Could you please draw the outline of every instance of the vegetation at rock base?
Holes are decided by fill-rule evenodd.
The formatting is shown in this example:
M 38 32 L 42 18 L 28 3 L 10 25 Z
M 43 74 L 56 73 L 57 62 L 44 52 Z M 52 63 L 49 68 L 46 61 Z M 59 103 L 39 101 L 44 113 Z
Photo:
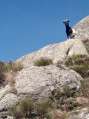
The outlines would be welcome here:
M 76 72 L 80 74 L 83 78 L 88 77 L 89 73 L 89 57 L 86 55 L 81 55 L 80 54 L 76 55 L 68 56 L 66 60 L 64 62 L 65 65 L 71 69 L 75 70 Z
M 19 71 L 23 69 L 23 65 L 22 64 L 18 62 L 16 63 L 11 60 L 6 64 L 5 68 L 6 66 L 6 71 L 10 71 L 11 70 L 15 72 Z
M 49 119 L 51 117 L 50 113 L 51 109 L 53 109 L 55 107 L 52 101 L 48 99 L 48 100 L 43 101 L 45 102 L 39 103 L 36 105 L 36 112 L 38 116 L 42 119 L 47 118 Z
M 62 111 L 57 109 L 53 109 L 55 110 L 52 110 L 51 114 L 52 112 L 52 118 L 55 119 L 67 119 L 67 115 L 66 111 Z
M 21 63 L 14 63 L 11 59 L 9 62 L 5 64 L 3 61 L 0 61 L 0 85 L 4 84 L 5 81 L 8 82 L 6 81 L 8 76 L 6 75 L 11 72 L 17 73 L 15 72 L 22 70 L 23 66 Z M 10 80 L 10 77 L 9 78 Z
M 5 65 L 3 61 L 0 61 L 0 84 L 2 84 L 5 80 L 5 74 L 4 76 L 5 69 Z
M 80 96 L 85 97 L 89 99 L 89 77 L 85 79 L 83 79 L 85 80 L 81 82 L 81 84 L 80 88 L 75 94 L 75 96 L 79 97 L 78 96 L 82 97 Z
M 31 118 L 33 114 L 32 113 L 34 108 L 34 104 L 32 100 L 28 98 L 25 98 L 21 100 L 17 105 L 13 106 L 10 110 L 10 114 L 17 119 L 18 118 L 19 119 L 20 118 L 24 118 L 22 117 L 27 118 Z
M 34 61 L 34 66 L 44 66 L 48 65 L 53 64 L 53 63 L 52 59 L 45 57 L 41 57 L 41 58 Z
M 44 101 L 44 102 L 39 103 L 35 103 L 31 100 L 33 99 L 27 98 L 22 99 L 17 105 L 16 105 L 10 108 L 12 109 L 9 110 L 9 114 L 15 118 L 17 119 L 26 118 L 33 119 L 31 118 L 35 118 L 46 119 L 44 118 L 50 119 L 51 117 L 50 111 L 54 108 L 54 105 L 52 101 L 50 100 L 49 99 Z
M 35 102 L 31 99 L 29 98 L 25 98 L 20 101 L 17 105 L 13 106 L 10 110 L 10 115 L 17 119 L 25 118 L 34 119 L 65 119 L 69 116 L 70 112 L 72 114 L 78 114 L 77 111 L 77 109 L 80 109 L 87 105 L 89 105 L 89 104 L 85 102 L 80 105 L 80 102 L 77 102 L 76 98 L 80 97 L 81 100 L 81 97 L 85 97 L 85 99 L 89 99 L 89 78 L 88 78 L 81 82 L 81 84 L 80 88 L 77 92 L 73 92 L 71 88 L 67 86 L 64 86 L 64 87 L 61 91 L 60 88 L 55 89 L 54 93 L 52 92 L 51 91 L 51 96 L 41 102 Z

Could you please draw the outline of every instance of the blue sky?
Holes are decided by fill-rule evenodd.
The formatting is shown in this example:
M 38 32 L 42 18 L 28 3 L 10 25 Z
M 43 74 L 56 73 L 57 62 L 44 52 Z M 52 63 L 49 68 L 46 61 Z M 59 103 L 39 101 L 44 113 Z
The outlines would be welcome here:
M 49 44 L 58 43 L 66 40 L 65 25 L 64 27 L 63 20 L 65 19 L 69 19 L 70 21 L 70 26 L 72 27 L 78 22 L 85 17 L 89 15 L 89 0 L 0 0 L 0 60 L 4 60 L 2 61 L 7 62 L 11 59 L 14 61 L 23 56 L 30 53 L 35 51 Z

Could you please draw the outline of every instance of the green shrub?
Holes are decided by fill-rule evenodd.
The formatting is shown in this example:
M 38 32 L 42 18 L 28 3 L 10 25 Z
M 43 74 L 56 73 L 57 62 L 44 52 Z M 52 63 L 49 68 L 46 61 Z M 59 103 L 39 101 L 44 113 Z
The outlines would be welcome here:
M 34 60 L 34 65 L 37 66 L 44 66 L 52 64 L 53 62 L 50 58 L 46 58 L 45 56 L 45 58 L 41 57 L 41 58 L 36 60 L 35 62 Z
M 5 77 L 4 73 L 0 72 L 0 85 L 4 83 L 5 79 Z
M 52 101 L 51 100 L 47 100 L 41 103 L 36 105 L 36 112 L 38 116 L 42 119 L 52 117 L 50 116 L 49 115 L 50 110 L 54 108 L 54 105 Z
M 21 100 L 17 105 L 13 106 L 10 110 L 10 114 L 17 119 L 18 117 L 18 119 L 21 118 L 27 118 L 31 119 L 33 115 L 32 113 L 34 108 L 34 104 L 32 100 L 28 98 L 25 98 Z
M 20 109 L 19 105 L 15 105 L 12 107 L 11 108 L 9 111 L 9 114 L 15 118 L 15 119 L 19 119 L 23 118 L 23 114 Z
M 71 55 L 73 56 L 69 56 L 64 62 L 65 65 L 71 69 L 75 70 L 76 72 L 80 74 L 83 78 L 87 77 L 89 74 L 89 57 L 86 55 Z
M 68 86 L 64 86 L 63 91 L 63 96 L 66 96 L 68 98 L 72 96 L 73 94 L 72 89 Z
M 77 97 L 82 96 L 88 98 L 89 98 L 89 78 L 85 79 L 83 79 L 85 80 L 81 82 L 81 85 L 79 89 L 75 94 L 75 96 L 79 96 Z
M 40 103 L 36 103 L 36 105 L 31 99 L 27 98 L 25 98 L 21 100 L 18 104 L 14 106 L 10 109 L 9 110 L 9 114 L 15 118 L 17 119 L 26 118 L 30 119 L 34 118 L 38 118 L 39 116 L 39 118 L 44 119 L 46 116 L 47 119 L 51 119 L 50 110 L 54 108 L 54 103 L 50 100 L 49 99 L 44 101 L 45 102 Z
M 70 66 L 69 68 L 79 73 L 83 78 L 88 76 L 88 72 L 86 67 L 83 65 L 72 65 L 74 66 Z
M 27 118 L 31 118 L 32 117 L 32 113 L 34 108 L 34 105 L 32 100 L 28 98 L 26 98 L 22 99 L 19 103 L 19 107 L 20 105 L 21 112 L 23 112 L 24 117 Z
M 5 71 L 5 63 L 2 61 L 0 61 L 0 73 L 4 73 Z
M 57 87 L 55 96 L 56 100 L 59 100 L 62 96 L 62 92 L 61 92 L 59 87 L 58 89 Z
M 7 75 L 8 74 L 8 71 L 10 73 L 11 69 L 14 72 L 20 71 L 23 68 L 23 65 L 21 63 L 18 62 L 18 63 L 15 63 L 11 60 L 6 64 L 3 61 L 0 61 L 0 85 L 5 84 L 7 82 L 8 83 L 6 80 L 7 80 L 7 78 L 8 76 Z M 9 80 L 11 80 L 10 78 L 12 77 L 9 77 Z M 5 81 L 6 81 L 6 82 Z M 5 82 L 5 83 L 4 82 Z
M 5 69 L 5 65 L 3 61 L 0 61 L 0 84 L 2 84 L 5 80 L 5 74 L 4 76 Z

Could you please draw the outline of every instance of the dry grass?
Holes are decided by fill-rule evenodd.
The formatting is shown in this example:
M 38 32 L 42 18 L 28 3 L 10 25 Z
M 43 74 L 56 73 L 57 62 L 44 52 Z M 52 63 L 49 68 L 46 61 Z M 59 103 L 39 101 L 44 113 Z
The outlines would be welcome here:
M 5 75 L 6 79 L 5 77 L 5 84 L 9 84 L 11 88 L 9 92 L 10 93 L 17 94 L 17 91 L 15 87 L 15 79 L 16 73 L 15 73 L 12 71 L 8 72 L 6 72 Z
M 66 119 L 67 115 L 66 111 L 63 111 L 55 109 L 55 110 L 52 111 L 51 114 L 52 112 L 52 116 L 53 118 L 51 119 Z
M 22 64 L 18 62 L 19 63 L 15 63 L 11 60 L 6 64 L 5 68 L 6 66 L 6 71 L 11 71 L 11 69 L 14 73 L 15 72 L 19 71 L 23 69 L 23 65 Z
M 12 71 L 7 72 L 3 73 L 5 74 L 5 84 L 10 84 L 8 85 L 13 86 L 15 83 L 15 79 L 14 79 L 16 74 Z
M 11 86 L 15 83 L 14 80 L 15 74 L 23 68 L 23 65 L 20 63 L 14 63 L 14 62 L 10 60 L 6 65 L 3 61 L 0 61 L 0 86 L 7 84 L 11 85 Z
M 89 99 L 89 78 L 86 78 L 85 80 L 81 82 L 81 84 L 80 88 L 78 92 L 76 92 L 75 96 L 80 97 L 78 96 L 83 97 L 85 97 Z

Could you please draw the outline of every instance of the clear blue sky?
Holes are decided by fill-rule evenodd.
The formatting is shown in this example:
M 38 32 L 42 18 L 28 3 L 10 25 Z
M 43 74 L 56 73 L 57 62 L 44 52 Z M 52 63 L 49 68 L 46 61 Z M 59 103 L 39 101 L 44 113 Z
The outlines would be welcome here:
M 63 20 L 65 19 L 69 19 L 70 21 L 70 26 L 72 27 L 78 22 L 85 17 L 89 15 L 89 0 L 0 0 L 0 60 L 4 60 L 2 61 L 7 62 L 11 59 L 14 61 L 16 60 L 22 56 L 28 54 L 37 50 L 49 44 L 58 43 L 63 41 L 66 40 L 65 25 L 64 27 Z

